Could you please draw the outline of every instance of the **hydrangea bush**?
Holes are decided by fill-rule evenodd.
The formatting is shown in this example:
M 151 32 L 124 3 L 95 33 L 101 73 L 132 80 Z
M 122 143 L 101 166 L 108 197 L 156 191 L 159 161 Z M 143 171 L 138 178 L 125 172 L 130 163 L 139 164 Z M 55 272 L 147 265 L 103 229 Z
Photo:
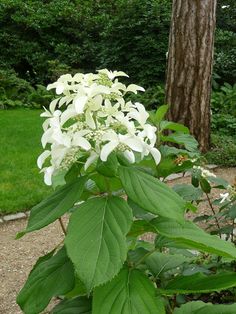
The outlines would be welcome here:
M 38 159 L 38 165 L 44 174 L 45 184 L 55 186 L 53 194 L 32 209 L 26 230 L 19 233 L 18 239 L 25 234 L 43 228 L 58 219 L 65 236 L 64 241 L 46 255 L 39 258 L 17 298 L 18 303 L 25 314 L 42 313 L 54 296 L 60 300 L 50 313 L 57 314 L 118 314 L 209 313 L 213 306 L 217 313 L 235 313 L 236 309 L 235 305 L 218 306 L 202 302 L 189 302 L 179 308 L 176 296 L 180 294 L 208 293 L 233 287 L 236 283 L 235 273 L 229 272 L 221 273 L 215 272 L 208 276 L 196 274 L 186 275 L 194 262 L 199 264 L 200 254 L 231 260 L 236 259 L 236 249 L 232 244 L 205 232 L 184 217 L 185 211 L 196 210 L 195 203 L 199 201 L 199 188 L 208 195 L 212 181 L 216 182 L 217 178 L 201 167 L 195 141 L 190 135 L 187 128 L 179 124 L 163 120 L 168 106 L 161 106 L 156 112 L 148 113 L 141 103 L 126 101 L 126 96 L 144 89 L 134 84 L 126 86 L 117 79 L 128 75 L 122 72 L 111 72 L 105 69 L 93 74 L 62 75 L 57 82 L 49 85 L 47 89 L 55 89 L 58 96 L 41 116 L 47 119 L 43 123 L 44 133 L 42 137 L 43 152 Z M 192 170 L 192 186 L 171 188 L 164 182 L 170 173 Z M 141 236 L 149 231 L 157 236 L 154 242 L 147 242 Z M 62 219 L 65 213 L 70 221 L 66 226 Z M 179 148 L 166 145 L 167 142 L 178 144 Z M 167 129 L 172 132 L 166 134 Z

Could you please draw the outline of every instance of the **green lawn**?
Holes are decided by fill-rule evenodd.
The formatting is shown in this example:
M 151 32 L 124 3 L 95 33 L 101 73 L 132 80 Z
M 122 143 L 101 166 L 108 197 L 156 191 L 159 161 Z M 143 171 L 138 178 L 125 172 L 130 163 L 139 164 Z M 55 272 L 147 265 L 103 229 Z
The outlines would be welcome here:
M 39 173 L 36 163 L 37 157 L 42 151 L 40 140 L 42 133 L 42 123 L 43 119 L 40 116 L 40 110 L 26 110 L 0 110 L 0 146 L 1 150 L 0 165 L 0 214 L 5 213 L 9 213 L 31 209 L 29 208 L 41 201 L 51 190 L 51 188 L 46 186 L 43 181 L 43 175 Z

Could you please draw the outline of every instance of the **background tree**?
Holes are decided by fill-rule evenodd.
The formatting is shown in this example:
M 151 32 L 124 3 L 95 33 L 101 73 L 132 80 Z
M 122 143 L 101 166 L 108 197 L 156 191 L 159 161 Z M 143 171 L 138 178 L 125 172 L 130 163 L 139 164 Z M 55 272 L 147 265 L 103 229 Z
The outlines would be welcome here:
M 203 1 L 193 0 L 173 0 L 172 11 L 172 18 L 169 42 L 168 63 L 166 87 L 166 101 L 170 106 L 169 117 L 171 120 L 183 123 L 189 127 L 191 132 L 198 139 L 201 151 L 207 151 L 209 147 L 210 137 L 210 105 L 211 83 L 213 60 L 213 55 L 214 35 L 216 19 L 216 0 L 207 0 Z

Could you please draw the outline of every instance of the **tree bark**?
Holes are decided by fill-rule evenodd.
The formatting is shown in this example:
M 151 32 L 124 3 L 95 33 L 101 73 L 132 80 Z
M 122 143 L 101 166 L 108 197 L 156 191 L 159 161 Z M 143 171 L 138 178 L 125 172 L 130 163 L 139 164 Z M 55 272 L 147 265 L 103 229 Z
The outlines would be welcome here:
M 209 149 L 210 137 L 210 109 L 211 81 L 213 62 L 214 40 L 214 34 L 216 19 L 216 0 L 173 0 L 172 11 L 172 17 L 169 41 L 168 62 L 166 85 L 166 103 L 170 105 L 169 115 L 169 119 L 173 121 L 182 123 L 189 127 L 190 131 L 198 140 L 201 151 L 206 151 Z

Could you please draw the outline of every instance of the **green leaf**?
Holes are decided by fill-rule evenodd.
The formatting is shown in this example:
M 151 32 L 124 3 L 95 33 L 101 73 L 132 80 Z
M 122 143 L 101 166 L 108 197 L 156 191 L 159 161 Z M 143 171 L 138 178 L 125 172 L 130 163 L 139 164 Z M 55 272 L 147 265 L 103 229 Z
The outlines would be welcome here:
M 215 188 L 225 189 L 229 186 L 229 182 L 228 182 L 222 178 L 210 176 L 207 178 L 209 182 L 216 184 L 217 185 L 213 187 Z
M 29 276 L 24 286 L 20 292 L 17 298 L 17 302 L 25 314 L 32 314 L 39 313 L 45 309 L 52 297 L 65 294 L 73 288 L 74 284 L 74 269 L 72 264 L 68 257 L 67 257 L 65 248 L 64 247 L 59 251 L 55 255 L 43 260 L 42 257 L 40 262 L 34 267 Z
M 155 227 L 157 232 L 166 237 L 172 240 L 176 244 L 185 248 L 190 248 L 230 258 L 236 258 L 236 248 L 230 243 L 222 240 L 216 236 L 210 235 L 198 227 L 193 223 L 189 221 L 185 221 L 183 224 L 179 223 L 175 220 L 171 219 L 161 218 L 160 217 L 148 222 L 154 227 Z
M 173 185 L 173 190 L 178 194 L 184 199 L 187 201 L 196 201 L 200 200 L 203 194 L 201 189 L 197 188 L 194 187 L 194 186 L 187 184 L 178 184 L 174 186 Z
M 231 288 L 236 286 L 236 274 L 232 272 L 224 272 L 226 273 L 221 273 L 207 276 L 201 273 L 197 273 L 189 276 L 178 276 L 166 285 L 165 289 L 161 289 L 161 293 L 167 295 L 171 295 L 177 293 L 185 294 L 196 293 L 206 293 L 215 291 L 219 291 Z
M 95 174 L 91 176 L 91 178 L 95 183 L 101 193 L 104 192 L 104 193 L 107 192 L 108 188 L 109 187 L 112 192 L 117 191 L 122 189 L 122 187 L 121 183 L 119 179 L 114 177 L 106 177 L 98 173 Z
M 199 186 L 199 180 L 198 176 L 196 176 L 193 172 L 191 182 L 194 187 L 198 188 Z
M 133 216 L 137 217 L 135 218 L 140 218 L 148 221 L 149 220 L 153 219 L 154 217 L 155 219 L 155 215 L 152 214 L 146 211 L 137 204 L 134 202 L 129 198 L 128 197 L 128 201 L 127 199 L 128 204 L 131 208 L 133 213 Z
M 74 181 L 65 185 L 54 192 L 53 194 L 31 209 L 30 215 L 27 227 L 25 231 L 18 233 L 17 238 L 21 238 L 24 234 L 43 228 L 62 216 L 65 213 L 72 208 L 75 203 L 79 200 L 84 188 L 85 182 L 88 177 L 80 177 Z
M 100 159 L 98 160 L 96 170 L 101 174 L 107 177 L 113 177 L 116 175 L 118 167 L 118 161 L 115 153 L 111 153 L 113 154 L 110 154 L 106 162 L 101 161 Z
M 79 276 L 85 285 L 89 292 L 93 287 L 111 280 L 120 270 L 126 258 L 127 252 L 126 235 L 130 228 L 132 221 L 132 213 L 130 208 L 122 198 L 113 196 L 111 197 L 90 199 L 81 205 L 71 216 L 65 241 L 68 254 L 74 265 Z
M 130 263 L 135 264 L 139 263 L 143 260 L 145 255 L 149 253 L 149 250 L 148 250 L 143 247 L 139 247 L 133 250 L 129 250 L 128 255 L 127 261 Z
M 162 141 L 164 141 L 176 143 L 184 146 L 188 151 L 193 152 L 198 150 L 198 143 L 195 138 L 192 135 L 188 134 L 178 133 L 174 133 L 168 136 L 161 136 Z
M 236 312 L 236 302 L 235 304 L 225 305 L 223 304 L 217 305 L 209 303 L 205 303 L 201 301 L 197 301 L 193 302 L 189 302 L 174 310 L 174 314 L 235 314 Z
M 161 121 L 160 126 L 161 130 L 169 129 L 170 130 L 177 131 L 187 134 L 189 134 L 189 129 L 185 126 L 181 124 L 169 121 Z
M 177 267 L 181 265 L 186 262 L 190 261 L 190 258 L 188 258 L 180 254 L 166 254 L 158 252 L 155 252 L 149 256 L 145 259 L 145 262 L 149 269 L 155 276 L 159 276 L 162 273 L 168 271 Z
M 72 290 L 68 292 L 65 296 L 68 300 L 69 299 L 79 296 L 83 296 L 87 294 L 87 291 L 85 286 L 83 282 L 76 276 L 75 277 L 75 284 Z
M 64 300 L 57 305 L 52 311 L 52 314 L 92 314 L 92 308 L 91 299 L 89 299 L 86 297 L 79 297 L 72 299 L 68 300 Z
M 170 188 L 165 184 L 150 175 L 136 169 L 132 167 L 119 167 L 119 175 L 123 186 L 126 192 L 131 199 L 140 206 L 144 209 L 152 213 L 157 214 L 164 217 L 169 217 L 177 220 L 178 221 L 183 221 L 183 216 L 185 204 L 184 200 L 176 193 Z
M 128 234 L 129 237 L 137 237 L 145 233 L 150 232 L 155 232 L 155 228 L 152 227 L 148 222 L 149 221 L 143 220 L 135 220 L 132 225 L 130 230 Z
M 93 309 L 93 314 L 116 314 L 120 313 L 125 314 L 140 314 L 138 313 L 147 314 L 164 314 L 165 312 L 163 306 L 162 301 L 156 297 L 156 290 L 154 286 L 150 280 L 141 272 L 137 270 L 133 269 L 124 268 L 112 281 L 103 286 L 96 288 L 94 292 Z
M 192 162 L 188 160 L 184 161 L 181 165 L 177 165 L 176 162 L 176 157 L 174 156 L 166 156 L 168 157 L 163 157 L 163 158 L 160 163 L 156 166 L 156 170 L 158 177 L 163 177 L 165 178 L 170 175 L 174 173 L 186 172 L 188 170 L 192 168 Z
M 200 180 L 200 185 L 203 191 L 204 192 L 208 194 L 211 192 L 211 187 L 209 183 L 206 179 L 202 177 Z
M 169 106 L 167 105 L 163 105 L 161 106 L 156 110 L 155 117 L 155 123 L 157 123 L 157 124 L 161 122 L 161 121 L 165 116 L 169 108 Z

